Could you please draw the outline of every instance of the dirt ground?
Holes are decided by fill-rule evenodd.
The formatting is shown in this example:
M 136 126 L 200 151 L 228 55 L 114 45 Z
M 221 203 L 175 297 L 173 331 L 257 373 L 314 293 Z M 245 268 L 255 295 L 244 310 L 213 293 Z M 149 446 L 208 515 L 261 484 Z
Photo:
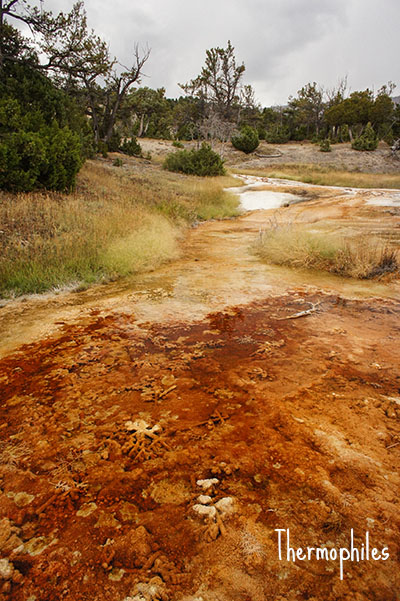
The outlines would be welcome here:
M 358 171 L 376 173 L 398 173 L 400 169 L 400 161 L 392 157 L 390 147 L 382 141 L 374 152 L 360 152 L 352 149 L 350 143 L 333 145 L 331 153 L 321 153 L 318 145 L 307 142 L 301 142 L 282 144 L 268 144 L 262 141 L 256 152 L 246 156 L 241 152 L 237 150 L 229 143 L 222 146 L 217 145 L 216 150 L 222 154 L 228 167 L 257 169 L 283 164 L 317 164 L 336 167 L 336 168 L 351 171 Z M 170 141 L 148 139 L 144 138 L 139 140 L 144 152 L 149 152 L 155 157 L 163 158 L 170 152 L 176 150 Z M 185 148 L 195 147 L 197 142 L 183 142 Z
M 368 198 L 389 193 L 324 190 L 303 186 L 309 200 L 275 212 L 257 211 L 233 220 L 206 223 L 190 231 L 184 256 L 177 262 L 129 282 L 96 287 L 87 291 L 13 301 L 0 309 L 0 370 L 0 599 L 48 601 L 67 599 L 74 601 L 400 601 L 399 485 L 400 413 L 400 291 L 398 281 L 361 282 L 264 266 L 248 249 L 262 227 L 271 217 L 315 223 L 315 227 L 340 228 L 350 222 L 360 231 L 384 235 L 400 226 L 400 216 L 386 207 L 366 205 Z M 350 549 L 352 531 L 357 552 L 340 566 L 340 549 Z M 295 553 L 300 546 L 308 555 L 286 556 L 287 530 Z M 331 555 L 318 558 L 306 548 L 323 549 Z M 282 560 L 279 556 L 278 529 L 283 539 Z

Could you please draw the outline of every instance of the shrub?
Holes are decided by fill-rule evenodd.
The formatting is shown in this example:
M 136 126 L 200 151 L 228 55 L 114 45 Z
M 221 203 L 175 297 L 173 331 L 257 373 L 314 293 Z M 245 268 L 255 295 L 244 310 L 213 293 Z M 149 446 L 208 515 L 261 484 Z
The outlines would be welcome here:
M 259 139 L 257 131 L 253 128 L 247 125 L 242 127 L 242 128 L 238 134 L 232 137 L 231 142 L 235 148 L 248 154 L 254 151 L 258 147 L 259 143 Z
M 223 161 L 219 155 L 211 149 L 212 148 L 204 142 L 199 150 L 182 150 L 169 154 L 166 158 L 163 165 L 166 170 L 177 172 L 181 172 L 187 174 L 202 176 L 213 176 L 222 175 L 225 173 L 223 165 Z
M 320 143 L 320 151 L 323 152 L 331 152 L 330 138 L 324 138 Z
M 42 188 L 63 191 L 69 190 L 75 186 L 76 176 L 83 162 L 81 144 L 78 135 L 66 127 L 60 128 L 55 121 L 51 126 L 41 129 L 37 132 L 18 131 L 4 136 L 0 144 L 0 188 L 15 192 L 26 191 Z
M 142 149 L 135 136 L 131 136 L 133 137 L 129 140 L 125 140 L 123 144 L 120 146 L 120 150 L 125 154 L 129 155 L 130 156 L 142 156 Z
M 182 149 L 184 148 L 184 145 L 179 141 L 175 140 L 172 142 L 172 146 L 177 148 Z
M 290 133 L 289 129 L 285 126 L 277 125 L 279 124 L 275 124 L 270 126 L 266 132 L 265 137 L 266 141 L 273 144 L 286 143 L 290 140 Z
M 353 141 L 352 146 L 353 149 L 361 151 L 372 151 L 376 149 L 378 145 L 378 139 L 372 127 L 371 123 L 368 123 L 363 133 Z
M 113 166 L 117 167 L 121 167 L 123 166 L 123 162 L 122 159 L 118 158 L 115 158 L 113 162 Z
M 342 142 L 349 142 L 350 140 L 350 134 L 349 127 L 347 124 L 343 124 L 340 128 L 340 138 Z
M 76 176 L 85 159 L 91 152 L 92 138 L 88 133 L 86 120 L 77 107 L 61 90 L 56 89 L 51 81 L 28 65 L 5 61 L 0 86 L 0 188 L 14 192 L 29 191 L 42 188 L 63 191 L 69 190 L 74 187 Z
M 107 144 L 108 150 L 110 152 L 116 152 L 120 149 L 121 143 L 121 136 L 115 131 L 113 131 L 113 132 L 110 139 Z
M 107 158 L 108 154 L 108 146 L 104 141 L 100 140 L 97 145 L 97 152 L 99 153 L 104 157 L 102 158 Z

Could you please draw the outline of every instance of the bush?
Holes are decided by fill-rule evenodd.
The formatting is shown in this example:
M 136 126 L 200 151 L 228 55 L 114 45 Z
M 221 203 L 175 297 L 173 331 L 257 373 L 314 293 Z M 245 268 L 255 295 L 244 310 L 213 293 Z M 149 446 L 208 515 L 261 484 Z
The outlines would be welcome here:
M 331 152 L 330 138 L 324 138 L 320 143 L 320 151 L 323 152 Z
M 42 188 L 63 191 L 69 190 L 74 187 L 76 176 L 86 157 L 92 152 L 92 137 L 88 132 L 86 120 L 75 104 L 60 90 L 56 89 L 51 81 L 28 65 L 5 60 L 0 87 L 0 188 L 14 192 L 29 191 Z
M 223 165 L 223 161 L 219 155 L 211 149 L 212 148 L 204 142 L 199 150 L 182 150 L 169 154 L 166 158 L 163 165 L 166 170 L 201 176 L 213 176 L 222 175 L 225 173 Z
M 115 131 L 113 131 L 113 132 L 110 139 L 107 144 L 108 150 L 110 152 L 116 152 L 120 149 L 121 143 L 121 136 Z
M 258 147 L 259 143 L 259 139 L 257 131 L 253 128 L 247 125 L 242 127 L 242 128 L 238 134 L 232 137 L 231 142 L 235 148 L 248 154 L 254 151 Z
M 342 142 L 349 142 L 350 140 L 350 136 L 349 127 L 347 124 L 343 124 L 340 128 L 340 138 Z
M 183 149 L 184 147 L 184 145 L 179 141 L 175 140 L 172 142 L 172 146 L 176 148 Z
M 125 154 L 129 155 L 130 156 L 142 156 L 142 149 L 135 136 L 134 136 L 129 140 L 125 140 L 123 144 L 120 146 L 120 150 Z
M 37 132 L 18 131 L 4 136 L 0 144 L 0 188 L 15 192 L 24 191 L 30 191 L 40 188 L 62 191 L 69 190 L 75 186 L 76 176 L 83 162 L 81 145 L 79 136 L 67 127 L 60 128 L 55 121 L 51 126 L 41 129 Z
M 353 149 L 361 151 L 372 151 L 376 149 L 378 145 L 378 139 L 372 127 L 371 123 L 368 123 L 363 133 L 353 141 L 352 146 Z
M 290 133 L 289 129 L 285 126 L 277 125 L 279 124 L 275 124 L 270 126 L 266 132 L 265 139 L 268 143 L 276 144 L 285 143 L 289 141 L 290 137 Z
M 101 154 L 104 157 L 102 158 L 107 158 L 108 154 L 108 145 L 103 140 L 99 140 L 99 141 L 97 145 L 97 152 Z

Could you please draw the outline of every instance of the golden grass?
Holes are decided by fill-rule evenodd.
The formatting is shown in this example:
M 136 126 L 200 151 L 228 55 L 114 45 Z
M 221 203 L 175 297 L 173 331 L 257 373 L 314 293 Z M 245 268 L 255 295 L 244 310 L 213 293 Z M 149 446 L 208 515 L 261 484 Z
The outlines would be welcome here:
M 259 169 L 241 169 L 240 173 L 259 176 L 299 181 L 316 185 L 331 186 L 362 188 L 373 188 L 400 189 L 400 173 L 370 173 L 354 171 L 350 171 L 331 166 L 327 166 L 312 164 L 281 164 Z
M 34 292 L 38 293 L 69 284 L 85 284 L 154 269 L 164 262 L 174 259 L 179 255 L 179 239 L 185 226 L 199 219 L 227 217 L 237 212 L 237 199 L 223 191 L 223 187 L 237 182 L 231 178 L 215 178 L 211 181 L 165 173 L 150 166 L 138 169 L 138 162 L 131 161 L 131 167 L 111 167 L 109 162 L 88 161 L 79 175 L 77 187 L 74 193 L 68 195 L 59 193 L 0 194 L 0 296 L 6 297 Z
M 279 265 L 283 265 L 296 268 L 321 270 L 330 272 L 341 276 L 362 279 L 369 279 L 391 273 L 399 274 L 400 266 L 398 252 L 378 238 L 360 236 L 350 239 L 339 237 L 335 234 L 321 234 L 307 231 L 306 226 L 287 224 L 280 225 L 272 223 L 268 229 L 261 233 L 258 241 L 254 246 L 255 253 L 266 262 Z

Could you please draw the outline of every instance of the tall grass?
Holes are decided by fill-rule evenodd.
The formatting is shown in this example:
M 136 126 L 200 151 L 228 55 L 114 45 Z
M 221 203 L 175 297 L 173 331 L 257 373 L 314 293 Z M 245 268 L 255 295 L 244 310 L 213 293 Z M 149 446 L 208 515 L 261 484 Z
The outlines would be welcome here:
M 347 277 L 362 279 L 369 279 L 382 276 L 389 273 L 400 275 L 400 264 L 397 250 L 391 247 L 377 238 L 358 237 L 350 239 L 340 238 L 334 234 L 329 235 L 310 232 L 303 226 L 271 223 L 270 227 L 262 233 L 254 247 L 255 253 L 265 261 L 269 263 L 297 268 L 321 270 Z
M 241 169 L 240 173 L 265 177 L 293 180 L 316 185 L 362 188 L 375 188 L 400 189 L 400 173 L 367 173 L 355 171 L 349 171 L 344 168 L 312 164 L 281 164 L 259 169 Z
M 229 178 L 220 178 L 211 183 L 171 174 L 166 178 L 160 170 L 152 169 L 138 173 L 111 167 L 95 161 L 89 161 L 80 173 L 76 191 L 69 195 L 58 193 L 0 194 L 0 296 L 5 297 L 35 292 L 40 293 L 52 288 L 74 283 L 90 283 L 153 269 L 179 255 L 179 239 L 185 226 L 195 220 L 229 216 L 237 212 L 237 199 L 222 191 Z

